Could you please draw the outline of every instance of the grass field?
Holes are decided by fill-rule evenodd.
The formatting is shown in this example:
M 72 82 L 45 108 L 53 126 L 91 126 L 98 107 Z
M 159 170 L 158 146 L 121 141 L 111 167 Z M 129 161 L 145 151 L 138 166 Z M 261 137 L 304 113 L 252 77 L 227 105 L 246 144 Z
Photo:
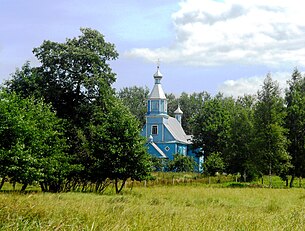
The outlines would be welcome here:
M 127 188 L 122 195 L 106 194 L 102 195 L 91 193 L 64 193 L 54 194 L 37 192 L 24 194 L 14 193 L 0 193 L 0 230 L 305 230 L 305 189 L 234 188 L 206 187 L 202 185 L 176 185 L 174 186 L 134 187 L 131 191 Z

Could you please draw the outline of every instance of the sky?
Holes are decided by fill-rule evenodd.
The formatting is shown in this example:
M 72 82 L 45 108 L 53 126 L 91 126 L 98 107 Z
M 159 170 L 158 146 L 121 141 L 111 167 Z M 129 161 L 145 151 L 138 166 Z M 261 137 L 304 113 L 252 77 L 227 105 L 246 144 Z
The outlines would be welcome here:
M 0 0 L 0 84 L 10 78 L 11 74 L 29 60 L 33 66 L 40 65 L 32 53 L 33 48 L 40 46 L 45 39 L 57 42 L 64 42 L 66 38 L 79 37 L 81 27 L 88 27 L 97 30 L 104 35 L 107 42 L 114 43 L 119 54 L 119 59 L 110 63 L 117 76 L 117 80 L 114 86 L 118 90 L 124 87 L 139 86 L 152 88 L 154 83 L 153 75 L 156 71 L 157 60 L 160 60 L 160 70 L 163 75 L 162 85 L 165 92 L 178 95 L 184 92 L 189 93 L 207 91 L 213 95 L 220 91 L 227 96 L 241 96 L 245 94 L 254 94 L 260 89 L 267 74 L 270 73 L 273 79 L 279 82 L 281 89 L 286 88 L 286 82 L 290 77 L 293 70 L 297 67 L 303 73 L 305 65 L 305 14 L 299 0 L 152 0 L 131 0 L 127 1 L 117 0 L 89 0 L 85 1 L 77 0 L 54 1 L 48 0 Z

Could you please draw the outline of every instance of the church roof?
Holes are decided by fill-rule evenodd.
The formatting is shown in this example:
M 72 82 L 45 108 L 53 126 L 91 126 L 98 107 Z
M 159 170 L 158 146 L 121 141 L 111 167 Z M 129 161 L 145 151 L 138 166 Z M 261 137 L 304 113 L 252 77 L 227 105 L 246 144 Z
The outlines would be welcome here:
M 152 146 L 160 155 L 161 156 L 164 158 L 168 158 L 167 157 L 161 149 L 153 142 L 151 142 L 150 145 L 152 145 Z
M 183 114 L 183 111 L 181 110 L 179 104 L 178 107 L 174 112 L 174 114 Z
M 162 84 L 155 84 L 152 91 L 149 96 L 148 98 L 151 99 L 166 99 L 166 97 L 161 85 Z
M 157 71 L 153 76 L 155 80 L 155 84 L 152 91 L 149 96 L 148 98 L 151 99 L 166 99 L 165 93 L 164 92 L 162 88 L 161 82 L 160 82 L 162 78 L 162 75 L 159 69 L 159 65 L 157 68 Z
M 184 131 L 180 123 L 176 119 L 172 117 L 168 117 L 167 123 L 164 124 L 165 126 L 177 141 L 187 144 L 191 144 L 191 141 L 189 140 L 190 136 L 187 136 Z
M 159 65 L 157 68 L 157 72 L 152 76 L 155 78 L 162 78 L 163 76 L 160 71 L 159 69 Z

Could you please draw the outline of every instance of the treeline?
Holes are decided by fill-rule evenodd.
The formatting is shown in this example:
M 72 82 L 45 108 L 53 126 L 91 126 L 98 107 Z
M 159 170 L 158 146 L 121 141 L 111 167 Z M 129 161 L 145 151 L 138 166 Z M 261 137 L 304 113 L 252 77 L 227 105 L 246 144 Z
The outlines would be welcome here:
M 267 174 L 276 174 L 282 177 L 288 186 L 288 176 L 291 176 L 290 187 L 296 177 L 304 177 L 305 173 L 305 77 L 295 68 L 288 83 L 288 87 L 283 93 L 276 81 L 273 81 L 270 74 L 266 76 L 262 88 L 254 95 L 246 95 L 235 99 L 231 97 L 225 97 L 220 93 L 213 97 L 206 92 L 188 94 L 183 92 L 180 97 L 176 97 L 172 94 L 167 94 L 169 114 L 173 116 L 174 111 L 179 103 L 183 112 L 182 125 L 187 134 L 192 134 L 195 148 L 199 147 L 204 149 L 204 173 L 211 175 L 223 172 L 233 174 L 241 174 L 245 181 Z M 131 87 L 120 90 L 117 94 L 143 124 L 146 122 L 142 111 L 146 111 L 144 102 L 148 94 L 148 89 L 139 87 Z M 143 105 L 140 109 L 133 106 Z M 128 100 L 133 98 L 132 105 Z
M 140 135 L 139 125 L 137 120 L 116 96 L 112 84 L 117 80 L 109 65 L 110 61 L 117 59 L 118 55 L 114 45 L 105 41 L 104 36 L 95 30 L 83 28 L 79 37 L 68 39 L 63 43 L 44 41 L 41 46 L 33 49 L 34 54 L 40 63 L 39 67 L 32 67 L 28 61 L 10 77 L 12 78 L 1 87 L 0 95 L 0 190 L 6 180 L 13 184 L 20 183 L 24 191 L 29 184 L 39 184 L 43 191 L 59 192 L 80 189 L 100 192 L 106 189 L 108 185 L 114 184 L 117 194 L 121 191 L 127 179 L 140 180 L 150 176 L 150 158 L 144 145 L 145 141 Z
M 151 159 L 145 147 L 145 141 L 140 135 L 140 130 L 145 123 L 146 101 L 149 92 L 148 88 L 136 87 L 125 88 L 116 92 L 112 86 L 117 76 L 111 71 L 110 62 L 119 57 L 114 45 L 105 41 L 104 36 L 95 30 L 83 28 L 80 37 L 69 39 L 62 43 L 46 41 L 32 51 L 41 65 L 33 68 L 28 61 L 11 76 L 10 80 L 4 83 L 0 91 L 0 189 L 6 181 L 13 184 L 20 183 L 24 191 L 29 184 L 39 184 L 42 190 L 54 192 L 74 190 L 88 190 L 102 192 L 112 183 L 118 194 L 122 189 L 127 179 L 140 180 L 149 178 L 153 161 L 156 169 L 163 169 L 159 162 Z M 295 177 L 304 177 L 305 169 L 305 79 L 298 70 L 294 70 L 283 98 L 278 85 L 268 74 L 261 89 L 256 95 L 240 97 L 236 99 L 219 94 L 212 96 L 205 92 L 189 94 L 183 92 L 179 98 L 172 94 L 167 95 L 169 115 L 173 115 L 179 103 L 183 113 L 182 124 L 187 134 L 193 134 L 194 149 L 199 147 L 204 150 L 204 172 L 213 176 L 216 172 L 240 173 L 245 181 L 266 174 L 276 174 L 287 180 L 291 175 L 291 186 Z M 170 170 L 192 168 L 192 161 L 178 157 L 166 167 Z

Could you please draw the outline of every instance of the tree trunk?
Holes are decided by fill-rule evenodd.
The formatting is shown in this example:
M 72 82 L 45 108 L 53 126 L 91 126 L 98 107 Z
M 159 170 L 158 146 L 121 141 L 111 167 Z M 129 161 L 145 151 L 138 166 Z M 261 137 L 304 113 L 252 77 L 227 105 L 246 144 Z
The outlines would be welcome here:
M 41 181 L 40 185 L 42 192 L 45 192 L 46 191 L 43 183 Z
M 271 167 L 271 163 L 270 161 L 269 168 L 269 188 L 273 187 L 272 186 L 272 181 L 271 174 L 272 176 Z
M 95 192 L 99 192 L 100 184 L 99 182 L 96 182 L 95 188 Z
M 122 190 L 125 184 L 126 180 L 124 180 L 126 179 L 122 180 L 122 183 L 120 187 L 119 186 L 119 181 L 116 177 L 115 180 L 115 184 L 116 194 L 119 194 Z
M 3 177 L 0 184 L 0 191 L 3 186 L 6 178 L 4 177 Z
M 293 183 L 295 176 L 293 173 L 291 180 L 290 181 L 290 188 L 294 187 L 293 186 Z
M 26 183 L 24 184 L 23 185 L 21 189 L 21 192 L 24 192 L 28 185 L 28 183 Z

